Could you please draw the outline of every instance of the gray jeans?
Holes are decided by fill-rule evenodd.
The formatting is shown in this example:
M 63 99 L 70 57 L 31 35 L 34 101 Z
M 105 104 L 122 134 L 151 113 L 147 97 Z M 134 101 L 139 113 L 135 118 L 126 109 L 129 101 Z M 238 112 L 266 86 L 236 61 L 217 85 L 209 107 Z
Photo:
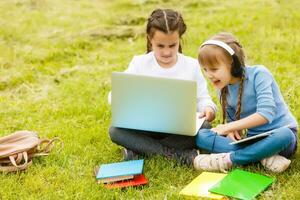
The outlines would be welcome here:
M 194 136 L 186 136 L 170 134 L 154 132 L 144 131 L 131 129 L 117 128 L 111 126 L 109 130 L 110 137 L 113 142 L 137 153 L 147 155 L 154 155 L 152 154 L 164 155 L 171 149 L 182 149 L 180 150 L 189 149 L 193 149 L 197 148 L 195 140 L 197 138 Z M 208 129 L 212 127 L 209 122 L 205 121 L 200 129 Z

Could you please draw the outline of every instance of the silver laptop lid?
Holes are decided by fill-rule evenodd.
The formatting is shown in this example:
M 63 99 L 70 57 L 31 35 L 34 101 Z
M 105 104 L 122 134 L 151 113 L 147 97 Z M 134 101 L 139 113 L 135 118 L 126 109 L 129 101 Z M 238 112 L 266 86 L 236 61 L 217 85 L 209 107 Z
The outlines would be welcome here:
M 112 72 L 112 126 L 124 128 L 167 133 L 185 135 L 196 135 L 196 83 L 195 81 L 148 76 L 132 74 L 121 72 Z

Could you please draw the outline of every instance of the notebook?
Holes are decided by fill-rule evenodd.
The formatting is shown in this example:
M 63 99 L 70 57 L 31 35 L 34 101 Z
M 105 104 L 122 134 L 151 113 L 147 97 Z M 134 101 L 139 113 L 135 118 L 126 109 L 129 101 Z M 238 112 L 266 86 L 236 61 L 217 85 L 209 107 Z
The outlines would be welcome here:
M 275 178 L 271 178 L 266 176 L 237 169 L 235 169 L 235 170 L 231 172 L 219 182 L 215 185 L 210 188 L 209 191 L 218 194 L 245 200 L 252 199 L 253 199 L 263 191 L 270 185 L 275 181 Z
M 227 174 L 219 173 L 207 172 L 203 172 L 190 183 L 183 189 L 180 192 L 181 196 L 182 195 L 190 196 L 207 198 L 216 199 L 227 199 L 225 196 L 214 194 L 208 191 L 210 188 L 224 178 Z
M 148 181 L 144 175 L 142 174 L 138 175 L 135 175 L 133 179 L 121 181 L 112 183 L 113 184 L 106 184 L 104 185 L 105 187 L 110 189 L 117 188 L 122 188 L 126 187 L 135 186 L 144 185 L 148 183 Z
M 156 132 L 194 136 L 198 131 L 205 119 L 206 118 L 198 119 L 197 112 L 197 88 L 196 81 L 149 76 L 125 73 L 126 72 L 112 72 L 112 94 L 111 98 L 112 108 L 112 126 L 116 127 L 141 130 Z
M 142 174 L 144 160 L 142 159 L 140 160 L 135 160 L 120 162 L 115 163 L 103 164 L 100 167 L 96 176 L 96 179 L 100 182 L 105 183 L 112 182 L 120 180 L 129 179 L 133 178 L 134 175 Z

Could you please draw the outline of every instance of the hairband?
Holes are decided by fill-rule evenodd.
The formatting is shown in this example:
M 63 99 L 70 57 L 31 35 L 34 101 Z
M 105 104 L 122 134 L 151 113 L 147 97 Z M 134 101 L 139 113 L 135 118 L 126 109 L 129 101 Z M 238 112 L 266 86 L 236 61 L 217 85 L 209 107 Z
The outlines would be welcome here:
M 224 42 L 217 40 L 208 40 L 204 42 L 200 47 L 201 48 L 206 45 L 215 45 L 220 47 L 226 50 L 231 56 L 235 54 L 234 50 L 227 44 Z

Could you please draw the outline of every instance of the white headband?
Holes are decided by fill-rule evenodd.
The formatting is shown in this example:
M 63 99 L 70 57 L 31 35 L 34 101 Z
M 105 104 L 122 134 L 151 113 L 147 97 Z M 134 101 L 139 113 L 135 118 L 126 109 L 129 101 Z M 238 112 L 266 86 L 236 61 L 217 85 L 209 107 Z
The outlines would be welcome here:
M 234 55 L 235 52 L 234 51 L 229 45 L 224 42 L 217 40 L 208 40 L 204 42 L 200 47 L 201 48 L 206 45 L 215 45 L 220 47 L 226 50 L 231 56 Z

